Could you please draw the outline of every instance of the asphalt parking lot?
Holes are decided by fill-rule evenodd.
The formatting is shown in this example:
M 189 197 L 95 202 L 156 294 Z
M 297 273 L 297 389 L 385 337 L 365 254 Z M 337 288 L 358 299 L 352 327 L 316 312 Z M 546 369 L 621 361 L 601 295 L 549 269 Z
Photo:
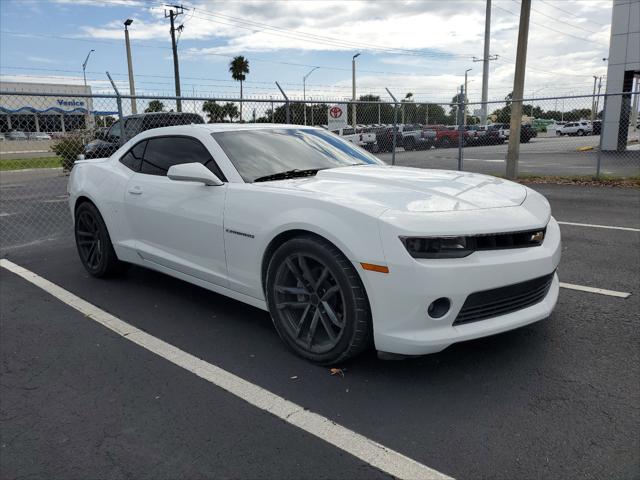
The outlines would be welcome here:
M 208 291 L 142 268 L 131 268 L 123 277 L 106 281 L 90 278 L 81 267 L 68 231 L 70 223 L 57 189 L 64 188 L 64 177 L 46 174 L 37 182 L 47 189 L 30 188 L 28 180 L 2 175 L 4 249 L 1 256 L 37 274 L 146 333 L 439 472 L 457 478 L 637 478 L 640 467 L 640 299 L 640 191 L 631 189 L 544 185 L 534 186 L 548 197 L 558 221 L 622 227 L 628 230 L 562 224 L 563 258 L 558 272 L 562 282 L 631 293 L 628 299 L 562 288 L 555 313 L 547 320 L 505 334 L 455 345 L 438 354 L 395 362 L 378 360 L 372 351 L 342 366 L 344 377 L 305 362 L 288 352 L 277 336 L 266 313 Z M 3 359 L 0 392 L 0 478 L 390 478 L 388 473 L 264 411 L 109 330 L 15 274 L 0 267 L 0 355 Z M 37 224 L 24 222 L 36 208 L 48 208 L 61 216 Z M 11 244 L 7 233 L 23 227 L 34 241 Z

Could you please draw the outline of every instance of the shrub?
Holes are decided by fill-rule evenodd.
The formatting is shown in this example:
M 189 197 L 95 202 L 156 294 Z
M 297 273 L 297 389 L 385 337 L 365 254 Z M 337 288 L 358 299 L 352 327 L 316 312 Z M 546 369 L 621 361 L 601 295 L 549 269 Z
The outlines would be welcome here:
M 84 140 L 82 134 L 74 133 L 66 136 L 58 141 L 52 146 L 52 150 L 62 159 L 62 166 L 65 171 L 71 170 L 75 161 L 79 157 L 77 156 L 84 152 Z

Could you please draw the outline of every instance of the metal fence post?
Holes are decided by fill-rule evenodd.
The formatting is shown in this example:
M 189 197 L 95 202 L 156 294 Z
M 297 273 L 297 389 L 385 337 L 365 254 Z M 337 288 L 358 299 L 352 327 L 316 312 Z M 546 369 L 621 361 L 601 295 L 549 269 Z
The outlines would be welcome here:
M 119 126 L 120 130 L 119 145 L 121 146 L 127 141 L 124 137 L 125 133 L 123 123 L 123 119 L 122 102 L 120 94 L 113 80 L 108 71 L 105 72 L 116 94 L 116 99 L 118 112 Z
M 397 111 L 398 103 L 395 97 L 387 87 L 386 90 L 393 100 L 394 102 L 394 118 L 393 127 L 392 150 L 392 165 L 395 165 L 396 147 L 397 125 Z
M 599 142 L 597 154 L 596 165 L 596 179 L 600 179 L 601 167 L 601 160 L 602 148 L 603 134 L 604 128 L 606 124 L 607 102 L 607 97 L 605 93 L 603 103 L 603 113 L 601 123 L 601 128 L 599 138 Z
M 281 87 L 277 81 L 275 83 L 285 99 L 286 120 L 286 124 L 290 124 L 290 107 L 289 100 L 283 89 Z
M 464 84 L 460 88 L 460 94 L 458 100 L 457 114 L 458 128 L 459 131 L 458 136 L 458 170 L 461 171 L 463 170 L 463 152 L 464 130 L 464 110 L 466 106 L 464 102 Z

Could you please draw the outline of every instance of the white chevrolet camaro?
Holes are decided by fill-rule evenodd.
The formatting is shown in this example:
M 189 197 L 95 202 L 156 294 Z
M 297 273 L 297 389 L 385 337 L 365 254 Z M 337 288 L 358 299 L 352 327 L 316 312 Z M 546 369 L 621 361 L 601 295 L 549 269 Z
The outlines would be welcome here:
M 128 263 L 150 268 L 268 311 L 281 338 L 295 353 L 320 364 L 333 364 L 353 356 L 372 344 L 383 354 L 421 355 L 440 351 L 453 343 L 510 330 L 548 317 L 556 304 L 559 288 L 556 272 L 561 252 L 560 231 L 545 198 L 530 188 L 497 178 L 472 173 L 387 166 L 371 154 L 320 128 L 266 124 L 210 124 L 168 127 L 146 131 L 130 140 L 108 158 L 78 161 L 71 172 L 68 190 L 78 252 L 87 272 L 98 277 L 113 275 Z

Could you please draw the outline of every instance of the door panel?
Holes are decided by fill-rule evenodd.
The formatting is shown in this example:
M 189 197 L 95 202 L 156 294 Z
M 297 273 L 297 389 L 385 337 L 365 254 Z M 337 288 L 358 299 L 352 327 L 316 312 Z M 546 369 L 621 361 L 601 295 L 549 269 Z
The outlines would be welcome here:
M 227 274 L 225 256 L 223 228 L 223 216 L 227 186 L 206 186 L 200 183 L 173 181 L 165 176 L 149 175 L 137 173 L 131 177 L 126 189 L 125 196 L 126 219 L 135 236 L 137 253 L 144 259 L 221 286 L 227 286 Z

